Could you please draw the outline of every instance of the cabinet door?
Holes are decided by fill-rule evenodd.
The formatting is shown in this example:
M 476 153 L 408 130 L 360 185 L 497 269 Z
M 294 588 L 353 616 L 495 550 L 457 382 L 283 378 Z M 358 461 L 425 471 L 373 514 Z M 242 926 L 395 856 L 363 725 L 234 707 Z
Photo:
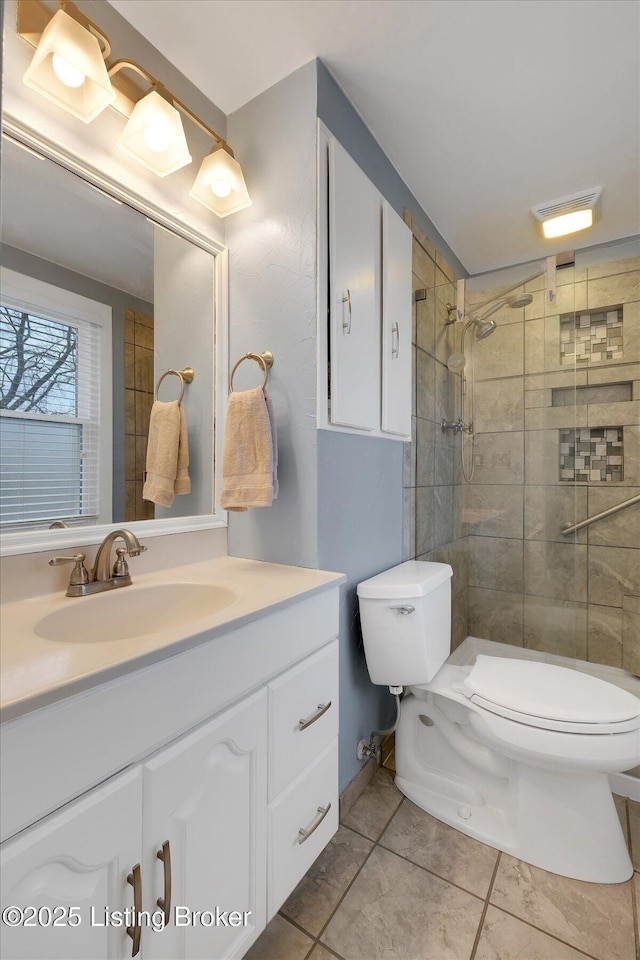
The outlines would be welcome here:
M 385 200 L 383 204 L 382 278 L 382 431 L 411 439 L 411 364 L 412 348 L 411 341 L 412 319 L 412 235 L 409 228 Z
M 111 780 L 2 845 L 2 908 L 9 906 L 43 908 L 36 919 L 38 925 L 12 928 L 2 923 L 2 955 L 5 960 L 24 958 L 37 960 L 102 960 L 132 956 L 132 943 L 124 926 L 106 925 L 107 915 L 114 921 L 117 911 L 134 910 L 133 888 L 127 883 L 127 876 L 141 859 L 140 829 L 142 797 L 142 776 L 140 767 Z M 57 926 L 49 925 L 49 909 L 52 920 L 58 916 Z
M 334 139 L 329 142 L 329 205 L 330 373 L 331 419 L 333 423 L 367 430 L 378 429 L 380 420 L 380 257 L 381 215 L 380 198 L 373 185 L 346 152 Z
M 266 923 L 266 690 L 261 691 L 206 723 L 171 746 L 160 751 L 144 765 L 143 829 L 147 910 L 157 909 L 156 900 L 165 896 L 164 864 L 156 856 L 168 840 L 171 866 L 171 907 L 168 925 L 161 932 L 152 934 L 146 957 L 197 960 L 229 960 L 243 955 Z M 232 910 L 241 915 L 241 925 L 233 926 L 229 914 Z

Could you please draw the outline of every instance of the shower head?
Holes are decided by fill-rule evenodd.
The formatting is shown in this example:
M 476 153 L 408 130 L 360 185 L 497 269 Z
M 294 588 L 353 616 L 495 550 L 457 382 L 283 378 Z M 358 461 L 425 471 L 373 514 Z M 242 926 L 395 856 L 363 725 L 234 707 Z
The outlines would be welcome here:
M 496 328 L 496 323 L 492 320 L 482 320 L 476 319 L 474 322 L 476 326 L 475 339 L 478 340 L 482 340 L 491 335 Z
M 530 294 L 522 294 L 520 295 L 514 296 L 507 299 L 507 307 L 514 309 L 523 307 L 532 303 L 534 297 Z

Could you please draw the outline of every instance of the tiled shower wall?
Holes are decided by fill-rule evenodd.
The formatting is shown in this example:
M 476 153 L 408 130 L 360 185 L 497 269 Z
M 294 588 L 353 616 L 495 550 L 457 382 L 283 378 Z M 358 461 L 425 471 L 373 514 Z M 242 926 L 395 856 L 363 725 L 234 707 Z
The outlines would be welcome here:
M 405 220 L 413 230 L 413 290 L 426 289 L 426 297 L 413 304 L 413 393 L 412 442 L 405 445 L 404 492 L 404 559 L 430 560 L 450 563 L 454 572 L 452 587 L 452 647 L 457 646 L 468 635 L 468 561 L 467 540 L 461 525 L 462 490 L 459 474 L 458 438 L 440 428 L 441 418 L 454 419 L 458 378 L 447 369 L 446 362 L 454 347 L 453 327 L 446 327 L 447 303 L 455 304 L 455 273 L 406 210 Z
M 463 518 L 469 534 L 469 631 L 471 635 L 640 671 L 640 506 L 633 506 L 566 539 L 560 532 L 564 524 L 586 518 L 640 492 L 640 257 L 589 267 L 557 270 L 557 303 L 547 306 L 542 277 L 526 287 L 534 301 L 524 309 L 504 309 L 492 316 L 498 327 L 491 337 L 476 344 L 476 401 L 477 461 L 474 481 L 465 488 Z M 616 479 L 571 481 L 561 475 L 561 430 L 622 427 L 624 460 L 623 480 Z M 561 316 L 612 311 L 622 307 L 622 356 L 582 358 L 568 366 L 566 341 L 561 340 Z M 490 298 L 492 289 L 470 294 L 466 307 Z

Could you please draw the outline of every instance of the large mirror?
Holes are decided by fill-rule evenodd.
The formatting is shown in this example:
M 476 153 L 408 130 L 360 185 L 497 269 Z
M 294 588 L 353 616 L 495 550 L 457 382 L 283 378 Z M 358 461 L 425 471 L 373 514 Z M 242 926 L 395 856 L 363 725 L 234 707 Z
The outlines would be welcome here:
M 206 516 L 214 513 L 215 256 L 166 228 L 56 162 L 3 136 L 1 283 L 0 430 L 2 445 L 0 516 L 4 543 L 33 538 L 35 531 L 75 529 L 77 542 L 90 542 L 88 526 Z M 182 406 L 187 428 L 190 484 L 177 484 L 175 496 L 144 497 L 154 490 L 144 487 L 151 412 L 159 379 L 169 368 L 178 371 L 193 367 L 193 381 L 184 383 Z M 160 402 L 179 400 L 183 389 L 179 375 L 167 375 L 158 389 Z M 181 471 L 185 451 L 181 440 Z

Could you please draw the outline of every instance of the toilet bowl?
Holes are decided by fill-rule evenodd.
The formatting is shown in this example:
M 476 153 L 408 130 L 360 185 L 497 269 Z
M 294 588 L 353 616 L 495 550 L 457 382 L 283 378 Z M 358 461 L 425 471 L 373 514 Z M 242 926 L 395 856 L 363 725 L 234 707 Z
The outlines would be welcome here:
M 365 651 L 372 682 L 409 688 L 402 701 L 395 746 L 397 787 L 410 799 L 432 815 L 471 836 L 541 868 L 583 881 L 610 883 L 626 881 L 633 871 L 611 793 L 607 774 L 629 769 L 640 761 L 640 701 L 630 693 L 585 673 L 546 663 L 480 655 L 470 668 L 447 662 L 450 640 L 450 566 L 411 560 L 358 586 Z

